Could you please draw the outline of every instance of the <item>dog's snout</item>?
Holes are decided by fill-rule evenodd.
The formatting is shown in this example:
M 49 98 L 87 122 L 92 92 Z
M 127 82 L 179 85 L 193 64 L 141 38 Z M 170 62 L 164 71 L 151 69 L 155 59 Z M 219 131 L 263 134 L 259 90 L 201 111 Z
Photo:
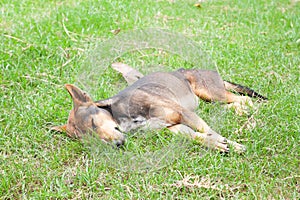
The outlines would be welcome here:
M 122 146 L 123 144 L 124 146 L 125 140 L 121 139 L 122 140 L 118 140 L 114 141 L 115 145 L 118 147 Z
M 114 143 L 117 147 L 119 147 L 123 145 L 124 145 L 125 141 L 125 135 L 122 134 L 119 127 L 117 126 L 116 125 L 115 129 L 118 135 L 118 136 L 119 137 L 115 138 Z

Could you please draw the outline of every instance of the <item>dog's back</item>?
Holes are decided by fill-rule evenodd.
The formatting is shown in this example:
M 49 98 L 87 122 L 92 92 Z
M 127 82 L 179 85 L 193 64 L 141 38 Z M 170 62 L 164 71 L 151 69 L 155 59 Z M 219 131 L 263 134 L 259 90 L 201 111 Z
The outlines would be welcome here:
M 159 99 L 167 99 L 173 101 L 177 103 L 183 107 L 190 110 L 194 110 L 198 105 L 198 99 L 193 92 L 191 88 L 189 83 L 182 73 L 177 71 L 173 72 L 159 72 L 153 73 L 140 79 L 133 84 L 116 95 L 114 98 L 125 99 L 123 98 L 129 99 L 138 95 L 141 91 Z

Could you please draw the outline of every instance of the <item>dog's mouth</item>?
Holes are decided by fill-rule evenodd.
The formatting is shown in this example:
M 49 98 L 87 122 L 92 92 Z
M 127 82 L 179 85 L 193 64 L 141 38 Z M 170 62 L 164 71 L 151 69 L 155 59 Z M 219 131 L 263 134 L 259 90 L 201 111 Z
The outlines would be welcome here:
M 116 127 L 115 128 L 115 132 L 116 130 L 117 134 L 121 136 L 121 138 L 113 140 L 113 143 L 118 147 L 122 146 L 123 144 L 124 146 L 125 141 L 125 137 L 118 126 Z
M 125 136 L 124 138 L 111 140 L 103 139 L 100 140 L 105 144 L 115 146 L 119 148 L 120 147 L 124 145 L 125 143 Z
M 112 131 L 112 135 L 115 137 L 111 138 L 105 138 L 105 137 L 101 139 L 104 143 L 113 145 L 118 147 L 122 147 L 120 146 L 124 145 L 125 141 L 125 137 L 121 131 L 121 129 L 117 126 L 115 127 L 114 127 Z

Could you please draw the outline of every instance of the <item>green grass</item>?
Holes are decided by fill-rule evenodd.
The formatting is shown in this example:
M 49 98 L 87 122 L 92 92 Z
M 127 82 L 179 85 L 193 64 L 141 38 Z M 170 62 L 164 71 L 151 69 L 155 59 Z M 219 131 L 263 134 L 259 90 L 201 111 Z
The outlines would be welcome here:
M 0 199 L 96 199 L 102 198 L 113 199 L 217 199 L 221 198 L 248 199 L 298 199 L 300 190 L 299 150 L 300 74 L 300 2 L 283 0 L 251 1 L 244 0 L 222 1 L 204 1 L 199 9 L 192 5 L 197 1 L 120 1 L 106 0 L 98 1 L 68 0 L 64 1 L 22 0 L 15 1 L 3 0 L 0 4 L 0 41 L 0 104 L 1 108 L 0 117 Z M 71 99 L 63 87 L 64 83 L 76 83 L 78 76 L 86 66 L 88 58 L 93 57 L 93 47 L 102 41 L 115 37 L 110 31 L 120 28 L 122 32 L 144 27 L 164 28 L 183 34 L 202 46 L 208 57 L 215 62 L 223 78 L 251 87 L 270 98 L 269 102 L 252 111 L 250 121 L 247 116 L 236 116 L 232 110 L 226 111 L 216 105 L 201 104 L 200 114 L 211 126 L 227 137 L 245 144 L 249 150 L 243 155 L 231 154 L 225 157 L 214 151 L 208 151 L 200 145 L 164 131 L 129 136 L 127 144 L 120 150 L 113 149 L 93 140 L 84 142 L 71 139 L 63 134 L 56 134 L 49 131 L 49 127 L 65 123 L 72 104 Z M 182 66 L 191 67 L 177 56 L 155 50 L 146 50 L 123 55 L 119 60 L 142 70 L 151 65 L 160 65 L 169 66 L 169 70 Z M 98 83 L 99 89 L 92 94 L 96 100 L 113 95 L 126 85 L 119 75 L 109 69 L 102 73 Z M 203 62 L 203 58 L 199 57 L 199 67 Z

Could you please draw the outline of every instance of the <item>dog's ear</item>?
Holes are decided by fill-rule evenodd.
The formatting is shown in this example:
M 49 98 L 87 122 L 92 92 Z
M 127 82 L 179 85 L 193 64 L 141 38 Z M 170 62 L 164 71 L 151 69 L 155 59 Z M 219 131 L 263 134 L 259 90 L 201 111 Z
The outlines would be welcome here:
M 85 103 L 88 103 L 93 102 L 91 98 L 88 94 L 77 87 L 71 84 L 66 84 L 65 87 L 71 96 L 74 104 L 74 108 L 77 108 L 81 105 Z
M 60 126 L 55 126 L 50 128 L 51 131 L 60 132 L 66 132 L 67 126 L 67 124 Z
M 97 107 L 102 108 L 110 107 L 113 103 L 114 101 L 114 99 L 110 98 L 109 99 L 101 100 L 94 102 Z

